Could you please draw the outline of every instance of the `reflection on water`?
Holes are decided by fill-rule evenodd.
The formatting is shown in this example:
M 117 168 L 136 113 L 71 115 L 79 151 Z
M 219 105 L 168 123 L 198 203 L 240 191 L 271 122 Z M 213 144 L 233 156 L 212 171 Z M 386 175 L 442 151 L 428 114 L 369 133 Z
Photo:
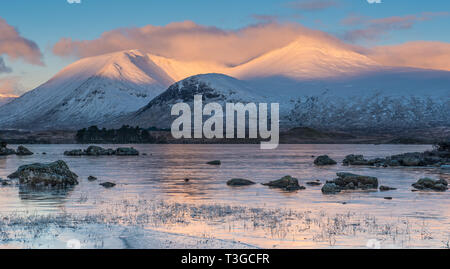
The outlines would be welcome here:
M 80 184 L 71 189 L 39 191 L 15 186 L 0 187 L 0 212 L 5 214 L 20 211 L 44 213 L 54 212 L 97 213 L 104 212 L 106 205 L 120 204 L 124 199 L 129 203 L 139 203 L 139 201 L 164 201 L 170 203 L 185 203 L 193 205 L 217 204 L 272 209 L 280 209 L 319 212 L 330 214 L 351 212 L 374 215 L 380 220 L 404 217 L 428 221 L 429 228 L 441 236 L 450 228 L 449 192 L 440 193 L 432 192 L 411 192 L 411 185 L 421 177 L 442 178 L 450 181 L 450 171 L 437 168 L 406 168 L 344 167 L 340 165 L 325 167 L 318 167 L 313 165 L 314 156 L 326 154 L 340 163 L 347 154 L 362 154 L 368 158 L 384 157 L 395 154 L 428 150 L 432 146 L 408 145 L 281 145 L 277 150 L 261 151 L 258 145 L 132 145 L 142 153 L 148 153 L 137 157 L 111 156 L 99 157 L 74 157 L 62 156 L 65 150 L 88 147 L 85 145 L 30 145 L 29 149 L 37 154 L 30 156 L 16 156 L 0 157 L 0 177 L 4 178 L 16 170 L 18 166 L 35 162 L 51 162 L 61 159 L 67 162 L 72 171 L 78 174 Z M 360 191 L 346 192 L 336 195 L 322 195 L 320 186 L 307 186 L 305 182 L 318 179 L 323 182 L 333 179 L 336 173 L 342 171 L 378 177 L 381 184 L 396 188 L 396 191 L 382 192 L 370 192 Z M 295 177 L 308 189 L 290 193 L 260 185 L 234 188 L 226 186 L 225 182 L 232 178 L 248 178 L 260 184 L 287 175 Z M 213 234 L 221 234 L 225 237 L 230 236 L 225 227 L 220 230 L 208 227 Z M 196 233 L 200 227 L 205 230 L 204 226 L 193 226 L 178 229 L 182 231 Z M 117 183 L 116 188 L 106 189 L 98 184 L 107 181 Z M 210 166 L 205 163 L 212 160 L 221 160 L 222 166 Z M 93 182 L 86 180 L 89 175 L 97 176 L 98 180 Z M 101 145 L 114 148 L 119 145 Z M 384 200 L 386 196 L 392 197 L 392 200 Z M 234 237 L 239 233 L 232 229 Z M 184 178 L 190 178 L 189 182 L 185 182 Z

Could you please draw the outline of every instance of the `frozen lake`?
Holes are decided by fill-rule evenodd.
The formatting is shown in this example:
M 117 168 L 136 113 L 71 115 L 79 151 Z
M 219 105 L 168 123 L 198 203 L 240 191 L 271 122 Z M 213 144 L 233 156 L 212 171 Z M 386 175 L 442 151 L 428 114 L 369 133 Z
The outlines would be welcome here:
M 430 145 L 282 145 L 276 150 L 261 151 L 258 145 L 131 145 L 140 151 L 141 155 L 136 157 L 105 156 L 99 157 L 70 157 L 62 155 L 65 150 L 85 148 L 89 145 L 27 145 L 34 155 L 0 157 L 0 177 L 4 178 L 23 164 L 64 160 L 79 177 L 80 184 L 68 190 L 36 191 L 17 186 L 0 187 L 0 216 L 7 216 L 9 222 L 3 222 L 3 228 L 9 235 L 0 236 L 0 245 L 26 247 L 35 247 L 35 239 L 27 238 L 25 243 L 16 243 L 12 235 L 19 237 L 13 227 L 4 227 L 13 221 L 24 217 L 37 218 L 44 216 L 53 217 L 66 214 L 86 233 L 86 227 L 99 227 L 112 224 L 122 227 L 138 227 L 142 230 L 240 242 L 256 247 L 271 248 L 321 248 L 338 247 L 365 248 L 368 240 L 375 239 L 387 248 L 417 247 L 436 248 L 445 247 L 450 239 L 450 192 L 412 192 L 411 184 L 423 177 L 450 180 L 450 171 L 437 168 L 405 168 L 345 167 L 340 164 L 347 154 L 363 154 L 366 158 L 385 157 L 390 155 L 431 149 Z M 350 191 L 334 195 L 322 195 L 320 186 L 315 187 L 307 186 L 305 182 L 318 179 L 323 183 L 334 178 L 337 171 L 378 177 L 380 184 L 398 189 L 387 192 Z M 246 178 L 262 184 L 286 175 L 295 176 L 306 189 L 294 192 L 286 192 L 257 184 L 252 186 L 232 188 L 225 184 L 230 178 Z M 313 156 L 326 154 L 340 163 L 334 166 L 318 167 L 313 164 Z M 57 247 L 61 245 L 51 243 L 54 237 L 54 227 L 46 227 L 53 237 L 48 237 L 45 230 L 41 234 L 44 243 L 37 245 L 44 247 Z M 101 244 L 85 244 L 90 247 L 125 247 L 106 240 Z M 107 181 L 117 183 L 116 187 L 107 190 L 98 184 Z M 222 166 L 210 166 L 205 163 L 212 160 L 221 160 Z M 90 226 L 83 227 L 86 216 L 92 216 Z M 86 179 L 91 174 L 99 179 L 92 183 Z M 100 145 L 104 147 L 116 148 L 120 145 Z M 98 231 L 91 231 L 99 237 L 104 236 Z M 137 247 L 155 247 L 151 245 L 141 244 Z M 383 197 L 393 197 L 389 201 Z

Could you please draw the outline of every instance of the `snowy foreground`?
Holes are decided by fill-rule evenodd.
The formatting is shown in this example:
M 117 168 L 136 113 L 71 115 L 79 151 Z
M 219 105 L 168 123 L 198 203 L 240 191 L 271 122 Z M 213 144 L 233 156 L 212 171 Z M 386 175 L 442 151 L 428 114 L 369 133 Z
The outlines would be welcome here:
M 274 209 L 253 208 L 216 205 L 192 205 L 175 203 L 149 202 L 144 200 L 136 204 L 123 203 L 119 205 L 112 205 L 101 214 L 85 215 L 58 214 L 40 215 L 25 213 L 4 215 L 0 215 L 0 248 L 41 248 L 50 249 L 54 248 L 115 249 L 202 249 L 206 248 L 221 249 L 264 248 L 443 248 L 449 248 L 449 243 L 443 237 L 433 233 L 426 222 L 416 222 L 406 218 L 395 218 L 389 221 L 380 220 L 369 214 L 361 214 L 356 212 L 336 213 Z

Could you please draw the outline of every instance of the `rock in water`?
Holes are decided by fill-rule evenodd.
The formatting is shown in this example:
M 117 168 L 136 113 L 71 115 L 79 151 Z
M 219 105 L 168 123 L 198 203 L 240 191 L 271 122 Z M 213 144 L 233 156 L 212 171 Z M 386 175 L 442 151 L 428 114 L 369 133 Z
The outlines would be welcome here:
M 387 186 L 380 186 L 379 189 L 381 191 L 385 191 L 396 190 L 396 188 L 394 188 Z
M 53 186 L 60 186 L 77 185 L 78 183 L 77 178 L 79 177 L 74 173 L 72 172 L 64 161 L 60 160 L 55 162 L 47 164 L 38 163 L 27 165 L 20 166 L 17 171 L 12 174 L 8 176 L 8 178 L 15 179 L 19 179 L 20 184 L 36 185 Z
M 16 151 L 16 155 L 23 156 L 33 155 L 34 153 L 30 151 L 30 150 L 23 146 L 19 146 Z
M 271 182 L 262 184 L 263 185 L 275 188 L 279 188 L 283 189 L 287 191 L 293 191 L 298 190 L 305 189 L 305 187 L 299 185 L 298 181 L 299 180 L 288 175 L 278 180 L 272 181 Z
M 332 159 L 327 155 L 323 155 L 318 157 L 317 157 L 314 162 L 315 165 L 323 166 L 324 165 L 334 165 L 338 163 Z
M 448 183 L 445 179 L 436 180 L 429 178 L 421 178 L 423 179 L 420 179 L 415 183 L 411 185 L 416 189 L 421 190 L 446 191 L 448 188 Z
M 89 176 L 88 179 L 88 181 L 96 181 L 97 179 L 97 177 L 93 176 Z
M 230 186 L 243 186 L 252 185 L 256 184 L 256 183 L 250 180 L 238 178 L 234 178 L 236 179 L 232 179 L 228 181 L 227 180 L 227 185 Z
M 85 152 L 82 151 L 84 150 L 78 149 L 74 150 L 66 151 L 65 150 L 64 155 L 69 156 L 81 156 L 86 155 Z
M 4 156 L 16 154 L 16 152 L 14 150 L 7 148 L 7 144 L 5 142 L 1 142 L 0 145 L 0 156 Z
M 344 186 L 349 184 L 351 183 L 358 188 L 365 189 L 377 189 L 378 187 L 378 179 L 375 177 L 358 175 L 350 173 L 340 172 L 342 173 L 337 173 L 338 179 L 335 179 L 335 183 L 340 186 L 344 185 Z
M 306 182 L 307 185 L 314 186 L 319 186 L 323 184 L 319 181 L 321 180 L 318 180 L 314 181 Z
M 344 173 L 340 172 L 342 173 L 337 173 L 338 178 L 331 181 L 327 181 L 327 183 L 323 186 L 322 191 L 324 193 L 337 193 L 343 190 L 354 190 L 361 189 L 365 190 L 370 189 L 378 189 L 378 179 L 375 177 L 366 176 L 358 175 L 350 173 Z
M 135 156 L 139 155 L 139 151 L 131 147 L 132 148 L 118 148 L 115 152 L 116 155 L 119 156 Z
M 115 186 L 116 186 L 116 184 L 111 182 L 106 182 L 98 184 L 106 188 L 111 188 Z
M 109 156 L 113 155 L 122 156 L 135 156 L 139 155 L 139 151 L 133 148 L 119 148 L 115 150 L 111 149 L 107 149 L 97 146 L 89 146 L 88 148 L 84 150 L 78 149 L 67 151 L 64 152 L 64 155 L 69 156 Z
M 114 150 L 110 149 L 105 149 L 101 147 L 97 146 L 89 146 L 85 151 L 86 155 L 91 156 L 99 156 L 110 155 L 114 155 Z
M 328 182 L 321 188 L 322 193 L 327 194 L 333 194 L 341 192 L 341 188 L 336 185 L 335 183 Z
M 356 155 L 350 154 L 352 155 L 347 155 L 343 161 L 343 164 L 347 166 L 348 165 L 369 165 L 369 161 L 365 159 L 363 155 Z
M 221 161 L 219 160 L 215 160 L 213 161 L 207 162 L 207 164 L 212 165 L 221 165 Z

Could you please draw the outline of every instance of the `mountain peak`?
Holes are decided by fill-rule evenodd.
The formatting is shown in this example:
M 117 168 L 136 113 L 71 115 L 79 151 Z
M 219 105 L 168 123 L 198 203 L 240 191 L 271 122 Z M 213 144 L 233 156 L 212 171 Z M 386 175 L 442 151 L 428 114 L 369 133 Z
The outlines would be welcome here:
M 321 42 L 320 40 L 309 37 L 301 37 L 283 47 L 269 52 L 244 64 L 233 69 L 231 73 L 232 75 L 241 79 L 247 79 L 271 76 L 279 76 L 297 80 L 323 78 L 336 77 L 344 75 L 350 75 L 366 71 L 374 70 L 380 68 L 379 64 L 367 57 L 348 48 L 344 45 L 339 43 Z

